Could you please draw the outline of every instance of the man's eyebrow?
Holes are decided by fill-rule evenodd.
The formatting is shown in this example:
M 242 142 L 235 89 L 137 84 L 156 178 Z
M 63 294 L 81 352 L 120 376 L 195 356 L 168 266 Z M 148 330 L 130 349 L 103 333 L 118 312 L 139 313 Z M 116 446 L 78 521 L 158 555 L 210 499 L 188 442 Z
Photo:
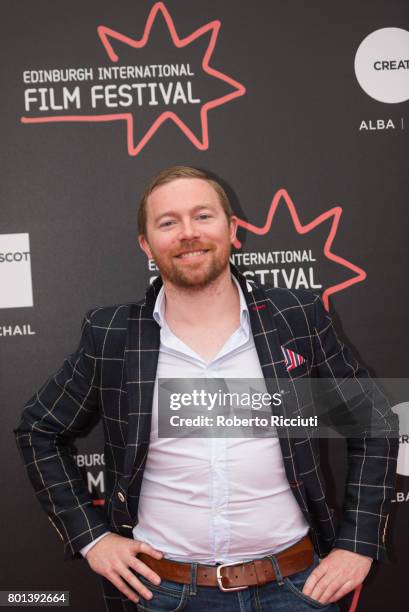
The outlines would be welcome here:
M 199 204 L 192 208 L 190 212 L 195 212 L 201 209 L 207 208 L 213 210 L 214 210 L 214 205 L 213 205 L 209 203 L 205 203 L 203 204 Z M 178 214 L 173 210 L 169 210 L 156 217 L 155 222 L 157 222 L 161 219 L 166 216 L 174 216 Z

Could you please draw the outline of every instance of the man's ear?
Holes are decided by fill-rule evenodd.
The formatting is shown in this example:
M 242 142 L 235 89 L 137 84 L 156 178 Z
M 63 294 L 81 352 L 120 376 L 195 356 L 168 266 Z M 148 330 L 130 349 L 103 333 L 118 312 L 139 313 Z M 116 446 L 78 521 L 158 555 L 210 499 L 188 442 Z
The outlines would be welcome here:
M 234 215 L 232 215 L 229 220 L 230 226 L 230 241 L 233 245 L 236 239 L 236 235 L 238 227 L 238 217 Z
M 142 249 L 149 259 L 153 259 L 153 256 L 149 246 L 149 244 L 144 234 L 140 234 L 138 237 L 138 241 L 141 249 Z

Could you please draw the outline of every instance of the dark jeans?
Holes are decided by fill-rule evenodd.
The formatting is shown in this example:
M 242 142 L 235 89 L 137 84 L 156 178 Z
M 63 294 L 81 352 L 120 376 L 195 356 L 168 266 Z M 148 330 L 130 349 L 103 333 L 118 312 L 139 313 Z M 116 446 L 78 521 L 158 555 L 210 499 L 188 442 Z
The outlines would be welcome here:
M 150 601 L 140 598 L 139 604 L 133 604 L 128 600 L 125 610 L 132 610 L 158 612 L 178 612 L 184 610 L 188 612 L 226 612 L 230 611 L 247 612 L 263 612 L 271 610 L 297 612 L 305 612 L 318 609 L 328 612 L 334 612 L 339 609 L 337 604 L 321 604 L 301 593 L 304 584 L 312 571 L 319 563 L 318 555 L 314 554 L 313 564 L 305 570 L 284 579 L 271 582 L 263 586 L 252 586 L 236 592 L 223 592 L 217 587 L 197 586 L 193 577 L 191 584 L 181 584 L 171 581 L 163 580 L 159 586 L 154 585 L 141 575 L 137 576 L 153 592 L 153 597 Z M 277 564 L 274 556 L 272 556 L 273 565 Z

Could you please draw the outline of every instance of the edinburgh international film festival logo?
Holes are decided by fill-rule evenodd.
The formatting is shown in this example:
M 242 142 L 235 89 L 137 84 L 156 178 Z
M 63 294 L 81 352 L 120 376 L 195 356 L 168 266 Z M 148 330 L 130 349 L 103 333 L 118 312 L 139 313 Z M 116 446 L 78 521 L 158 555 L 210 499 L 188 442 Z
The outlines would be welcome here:
M 221 22 L 217 20 L 207 23 L 185 36 L 180 35 L 170 14 L 164 3 L 158 2 L 152 8 L 145 22 L 132 24 L 127 32 L 119 32 L 101 24 L 96 31 L 104 52 L 99 65 L 73 66 L 23 70 L 24 94 L 24 114 L 21 118 L 22 124 L 64 122 L 119 122 L 125 136 L 129 155 L 137 156 L 165 122 L 173 122 L 196 148 L 204 150 L 209 148 L 208 112 L 246 93 L 241 83 L 212 66 L 212 56 L 217 43 Z

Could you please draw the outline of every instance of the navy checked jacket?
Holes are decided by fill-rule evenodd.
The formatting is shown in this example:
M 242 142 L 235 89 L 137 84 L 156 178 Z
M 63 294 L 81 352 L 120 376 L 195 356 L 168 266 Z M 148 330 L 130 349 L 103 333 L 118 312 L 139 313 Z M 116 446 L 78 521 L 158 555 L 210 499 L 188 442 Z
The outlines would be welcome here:
M 139 497 L 149 445 L 152 401 L 160 343 L 160 328 L 153 318 L 154 303 L 163 280 L 159 276 L 149 288 L 142 302 L 95 308 L 89 311 L 83 320 L 80 344 L 75 352 L 66 358 L 62 366 L 27 403 L 18 426 L 14 431 L 31 481 L 38 499 L 64 543 L 66 558 L 81 558 L 80 549 L 108 530 L 132 538 L 132 528 L 137 522 Z M 325 484 L 321 471 L 317 438 L 279 438 L 287 477 L 294 495 L 310 527 L 310 533 L 318 554 L 323 557 L 334 546 L 380 559 L 386 559 L 385 530 L 394 489 L 398 448 L 398 421 L 385 399 L 378 408 L 388 433 L 382 438 L 347 438 L 348 468 L 342 517 L 339 525 L 326 501 Z M 354 380 L 360 377 L 368 377 L 368 372 L 358 364 L 349 348 L 340 341 L 319 296 L 309 291 L 262 287 L 253 282 L 250 291 L 245 277 L 231 264 L 231 271 L 239 281 L 247 301 L 254 340 L 264 377 L 272 379 L 291 377 L 323 377 Z M 74 440 L 91 429 L 102 418 L 105 439 L 106 501 L 104 508 L 95 507 L 74 459 Z M 304 356 L 304 362 L 291 372 L 287 371 L 281 346 Z

